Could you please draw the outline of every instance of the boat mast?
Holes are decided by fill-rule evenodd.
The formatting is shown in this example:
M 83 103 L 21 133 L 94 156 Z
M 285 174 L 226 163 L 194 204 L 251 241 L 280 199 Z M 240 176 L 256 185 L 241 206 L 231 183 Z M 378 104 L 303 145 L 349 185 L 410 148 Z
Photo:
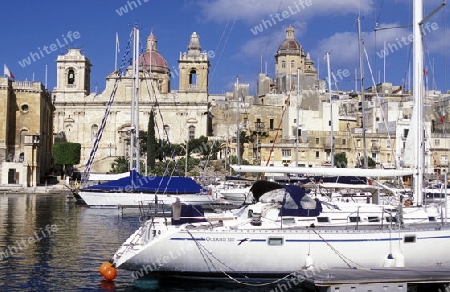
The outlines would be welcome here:
M 139 73 L 139 30 L 136 26 L 133 29 L 133 54 L 132 77 L 133 82 L 132 86 L 131 109 L 131 117 L 130 140 L 130 171 L 134 169 L 139 173 L 140 169 L 140 163 L 139 134 L 139 80 L 140 82 Z
M 330 145 L 331 149 L 330 154 L 331 162 L 331 166 L 333 169 L 334 165 L 334 140 L 333 121 L 333 115 L 332 98 L 331 79 L 331 75 L 330 56 L 330 52 L 327 52 L 326 55 L 327 62 L 328 76 L 328 88 L 329 92 L 330 108 L 330 124 L 331 130 L 330 128 L 331 134 L 331 141 Z
M 416 159 L 415 172 L 415 176 L 413 180 L 415 203 L 417 205 L 422 205 L 423 198 L 424 160 L 424 125 L 422 117 L 423 117 L 423 96 L 424 92 L 423 87 L 423 51 L 422 42 L 421 25 L 423 17 L 423 0 L 414 0 L 413 3 L 413 76 L 413 97 L 414 103 L 417 108 L 416 116 L 417 118 L 416 136 L 417 140 L 414 144 L 414 154 Z
M 239 77 L 237 77 L 236 80 L 235 88 L 236 94 L 236 124 L 237 128 L 236 133 L 237 134 L 236 139 L 237 159 L 237 165 L 241 165 L 240 150 L 240 107 L 239 85 Z
M 298 162 L 299 144 L 299 139 L 300 117 L 299 118 L 300 112 L 300 68 L 298 68 L 297 71 L 297 100 L 296 115 L 297 113 L 296 120 L 296 154 L 295 156 L 296 162 L 295 166 L 297 167 L 299 166 Z
M 362 126 L 363 144 L 363 168 L 368 168 L 367 150 L 366 145 L 366 123 L 365 104 L 364 81 L 364 68 L 362 58 L 362 46 L 361 25 L 360 17 L 359 16 L 357 20 L 358 26 L 358 41 L 359 55 L 360 77 L 361 95 L 362 117 L 362 123 L 361 128 Z

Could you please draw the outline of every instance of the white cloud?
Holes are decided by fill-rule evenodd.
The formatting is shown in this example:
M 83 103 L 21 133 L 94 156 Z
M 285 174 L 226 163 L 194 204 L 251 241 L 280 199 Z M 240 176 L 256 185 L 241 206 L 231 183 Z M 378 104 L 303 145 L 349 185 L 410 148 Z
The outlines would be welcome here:
M 373 10 L 373 0 L 363 0 L 359 1 L 351 0 L 292 0 L 286 1 L 264 0 L 216 0 L 214 1 L 202 1 L 198 3 L 201 8 L 203 19 L 207 21 L 215 21 L 219 22 L 236 19 L 246 21 L 249 25 L 253 24 L 256 25 L 264 19 L 268 19 L 276 13 L 281 13 L 285 10 L 293 19 L 309 19 L 318 15 L 344 15 L 350 13 L 356 13 L 360 12 L 364 14 Z
M 253 57 L 256 55 L 270 56 L 272 58 L 275 54 L 278 48 L 281 44 L 285 38 L 286 34 L 285 35 L 286 26 L 278 26 L 276 30 L 269 31 L 266 33 L 259 36 L 252 37 L 241 46 L 238 52 L 238 57 Z M 295 30 L 295 36 L 298 41 L 301 37 L 306 30 L 306 23 L 298 21 L 291 24 Z

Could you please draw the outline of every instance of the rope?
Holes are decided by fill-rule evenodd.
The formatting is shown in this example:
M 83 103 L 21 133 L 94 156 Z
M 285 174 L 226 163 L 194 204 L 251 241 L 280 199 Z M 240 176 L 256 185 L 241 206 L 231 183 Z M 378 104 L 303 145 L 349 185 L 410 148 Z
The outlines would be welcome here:
M 223 271 L 217 268 L 212 260 L 214 259 L 225 267 L 234 272 L 238 273 L 232 268 L 227 265 L 222 261 L 215 256 L 214 256 L 212 252 L 210 251 L 199 242 L 197 240 L 188 229 L 186 231 L 191 237 L 194 241 L 210 271 L 212 271 L 208 263 L 209 262 L 216 272 L 220 272 L 224 274 L 228 278 L 234 282 L 243 285 L 253 287 L 262 287 L 276 284 L 291 277 L 297 277 L 297 271 L 292 272 L 278 279 L 265 283 L 256 283 L 258 284 L 252 283 L 244 282 L 237 279 L 232 276 L 225 271 Z M 243 274 L 239 273 L 245 278 L 250 279 L 249 277 Z
M 309 229 L 312 230 L 323 242 L 329 246 L 331 250 L 335 252 L 336 256 L 337 254 L 349 268 L 355 269 L 356 267 L 350 265 L 349 262 L 351 262 L 355 265 L 362 267 L 362 266 L 356 263 L 349 259 L 341 253 L 335 248 L 318 233 L 313 228 Z
M 118 86 L 119 82 L 122 78 L 124 68 L 126 67 L 127 57 L 130 51 L 131 44 L 133 33 L 131 31 L 129 40 L 124 55 L 122 56 L 121 65 L 117 73 L 118 78 L 115 81 L 114 86 L 109 98 L 105 111 L 105 113 L 100 126 L 95 140 L 94 145 L 90 153 L 86 166 L 82 175 L 81 182 L 81 186 L 84 187 L 86 186 L 89 176 L 91 167 L 96 153 L 108 118 L 110 114 L 111 108 L 114 101 L 115 96 Z

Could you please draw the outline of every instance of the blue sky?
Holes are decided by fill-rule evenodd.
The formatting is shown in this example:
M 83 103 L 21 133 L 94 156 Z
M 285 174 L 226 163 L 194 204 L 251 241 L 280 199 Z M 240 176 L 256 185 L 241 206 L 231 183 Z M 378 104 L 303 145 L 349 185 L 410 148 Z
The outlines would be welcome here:
M 157 38 L 159 51 L 172 69 L 178 67 L 179 54 L 186 51 L 190 35 L 195 31 L 200 37 L 202 49 L 211 53 L 210 93 L 222 93 L 230 90 L 237 76 L 242 82 L 250 84 L 251 92 L 255 92 L 257 76 L 261 69 L 274 77 L 274 54 L 285 36 L 285 28 L 291 24 L 296 29 L 296 38 L 315 62 L 320 71 L 320 78 L 326 78 L 325 52 L 331 51 L 331 67 L 336 76 L 341 69 L 337 85 L 339 89 L 354 90 L 355 79 L 354 72 L 358 65 L 357 27 L 356 22 L 359 12 L 362 17 L 361 23 L 365 45 L 376 82 L 383 81 L 383 59 L 379 57 L 385 41 L 389 45 L 386 61 L 386 81 L 401 85 L 407 77 L 407 68 L 411 59 L 406 40 L 411 33 L 411 27 L 373 32 L 377 22 L 380 27 L 410 24 L 412 20 L 411 14 L 412 0 L 208 0 L 167 0 L 163 1 L 141 0 L 79 0 L 75 1 L 59 0 L 16 0 L 2 2 L 0 13 L 1 25 L 0 65 L 6 64 L 18 80 L 32 80 L 45 81 L 45 66 L 48 65 L 48 88 L 52 90 L 56 83 L 56 59 L 58 54 L 64 54 L 67 48 L 81 48 L 93 65 L 92 70 L 91 89 L 101 93 L 105 86 L 105 77 L 114 70 L 115 34 L 119 35 L 121 50 L 120 57 L 123 52 L 133 25 L 137 24 L 141 29 L 142 45 L 151 30 Z M 449 65 L 450 49 L 449 4 L 429 20 L 430 24 L 426 38 L 427 50 L 426 63 L 429 73 L 429 87 L 444 91 L 450 88 Z M 425 14 L 437 7 L 443 0 L 426 0 Z M 365 60 L 365 86 L 372 84 L 368 66 Z M 30 59 L 29 65 L 23 63 L 23 59 L 30 57 L 30 53 L 34 53 L 35 60 Z M 178 80 L 175 75 L 172 81 L 172 89 L 178 89 Z M 434 63 L 435 69 L 434 77 L 431 68 Z

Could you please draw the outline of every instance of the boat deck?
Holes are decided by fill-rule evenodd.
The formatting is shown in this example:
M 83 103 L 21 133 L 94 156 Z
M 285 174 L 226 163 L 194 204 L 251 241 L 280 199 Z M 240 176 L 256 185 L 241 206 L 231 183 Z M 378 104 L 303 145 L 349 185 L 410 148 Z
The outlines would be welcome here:
M 421 290 L 424 289 L 429 289 L 430 285 L 443 291 L 449 291 L 448 284 L 450 281 L 450 267 L 431 267 L 429 268 L 387 268 L 365 269 L 337 268 L 325 269 L 321 270 L 317 269 L 299 271 L 297 275 L 297 279 L 304 279 L 305 287 L 319 291 L 406 291 L 437 291 L 439 290 Z

